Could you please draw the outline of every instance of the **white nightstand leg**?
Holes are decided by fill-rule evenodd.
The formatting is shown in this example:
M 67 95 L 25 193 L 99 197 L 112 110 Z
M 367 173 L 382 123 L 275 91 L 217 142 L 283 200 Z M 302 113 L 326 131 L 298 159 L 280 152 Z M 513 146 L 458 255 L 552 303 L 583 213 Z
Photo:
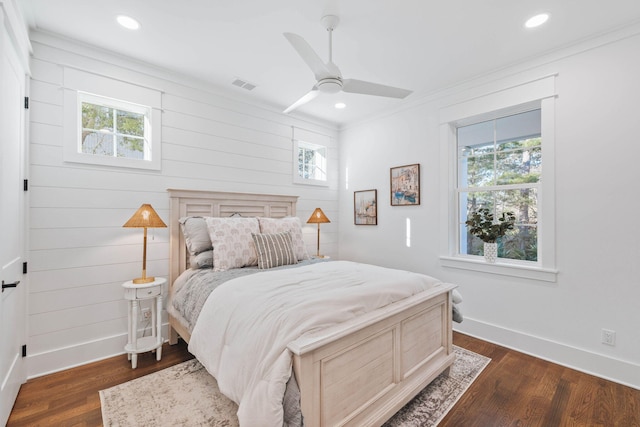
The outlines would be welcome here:
M 128 300 L 130 301 L 127 301 L 128 311 L 128 330 L 127 345 L 130 346 L 132 342 L 132 320 L 131 322 L 132 316 L 132 301 Z M 131 354 L 132 353 L 128 352 L 127 357 L 130 362 L 131 359 Z
M 132 367 L 134 370 L 137 366 L 137 353 L 134 353 L 137 348 L 137 325 L 139 309 L 139 300 L 133 300 L 132 303 L 132 348 L 134 351 L 131 361 L 132 361 Z
M 162 348 L 162 334 L 161 330 L 162 324 L 161 320 L 162 318 L 161 314 L 162 312 L 162 296 L 160 293 L 156 299 L 157 304 L 155 312 L 156 312 L 156 326 L 155 328 L 159 345 L 159 346 L 156 352 L 156 360 L 159 361 L 161 360 Z
M 151 335 L 152 337 L 156 337 L 156 330 L 157 306 L 153 303 L 151 310 L 151 324 L 150 322 Z M 157 296 L 156 299 L 157 301 Z M 155 299 L 154 302 L 155 303 Z

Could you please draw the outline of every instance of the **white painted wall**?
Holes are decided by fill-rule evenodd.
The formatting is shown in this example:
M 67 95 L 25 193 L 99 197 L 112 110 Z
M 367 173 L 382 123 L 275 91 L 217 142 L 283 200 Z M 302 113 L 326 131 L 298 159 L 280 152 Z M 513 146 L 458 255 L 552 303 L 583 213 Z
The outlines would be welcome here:
M 322 226 L 322 251 L 329 255 L 337 255 L 338 203 L 337 130 L 332 125 L 295 120 L 276 111 L 239 101 L 242 95 L 231 94 L 144 65 L 132 60 L 40 33 L 33 33 L 31 39 L 33 44 L 30 125 L 30 196 L 29 263 L 30 275 L 28 330 L 29 377 L 35 376 L 121 353 L 126 342 L 127 314 L 121 283 L 141 274 L 142 231 L 121 227 L 142 203 L 150 203 L 167 223 L 169 215 L 168 188 L 177 188 L 299 195 L 298 214 L 304 223 L 316 207 L 321 207 L 333 223 Z M 158 171 L 113 168 L 63 162 L 63 67 L 71 67 L 162 91 L 162 169 Z M 330 185 L 326 187 L 292 184 L 292 125 L 330 136 Z M 168 274 L 168 229 L 149 229 L 148 275 L 164 276 Z M 315 252 L 316 230 L 313 226 L 304 226 L 310 254 Z
M 348 127 L 340 132 L 340 257 L 422 272 L 458 284 L 464 299 L 465 322 L 455 326 L 458 330 L 635 387 L 640 389 L 640 251 L 637 215 L 640 210 L 638 171 L 640 123 L 638 100 L 640 93 L 640 27 L 626 29 L 494 74 L 414 102 L 407 107 Z M 441 230 L 448 225 L 441 220 L 442 181 L 447 179 L 447 165 L 442 163 L 438 113 L 440 108 L 557 72 L 556 129 L 556 247 L 558 275 L 555 284 L 443 267 L 439 259 Z M 391 207 L 389 201 L 389 167 L 421 163 L 421 206 Z M 353 226 L 353 191 L 378 188 L 379 226 Z M 600 343 L 602 327 L 617 332 L 615 348 Z M 405 218 L 412 220 L 412 247 L 405 247 Z

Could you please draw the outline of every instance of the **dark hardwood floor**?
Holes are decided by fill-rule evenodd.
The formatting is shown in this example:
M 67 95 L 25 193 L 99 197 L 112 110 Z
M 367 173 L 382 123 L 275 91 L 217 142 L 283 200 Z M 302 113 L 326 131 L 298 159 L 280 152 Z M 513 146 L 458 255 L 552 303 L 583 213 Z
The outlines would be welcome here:
M 454 333 L 454 344 L 491 358 L 491 362 L 443 420 L 439 427 L 463 427 L 538 426 L 543 427 L 566 426 L 583 426 L 640 427 L 640 391 L 601 379 L 458 333 Z M 137 369 L 133 371 L 125 355 L 120 356 L 30 380 L 22 386 L 7 426 L 101 426 L 100 401 L 98 391 L 165 368 L 192 358 L 182 341 L 177 346 L 163 346 L 162 361 L 156 362 L 153 353 L 140 354 Z
M 640 391 L 632 388 L 608 381 L 465 335 L 454 333 L 454 344 L 491 358 L 491 362 L 438 426 L 443 427 L 466 427 L 537 426 L 544 427 L 567 426 L 640 427 Z

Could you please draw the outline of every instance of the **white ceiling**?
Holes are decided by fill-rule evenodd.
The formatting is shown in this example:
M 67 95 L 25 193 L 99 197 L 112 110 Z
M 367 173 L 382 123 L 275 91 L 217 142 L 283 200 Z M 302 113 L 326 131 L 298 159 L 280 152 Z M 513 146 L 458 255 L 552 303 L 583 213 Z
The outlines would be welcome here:
M 281 33 L 288 32 L 300 34 L 325 61 L 328 54 L 328 36 L 319 19 L 326 14 L 339 14 L 340 23 L 334 32 L 333 59 L 345 78 L 355 78 L 413 90 L 413 94 L 404 100 L 352 94 L 321 95 L 291 115 L 308 115 L 340 125 L 358 120 L 384 109 L 391 108 L 459 82 L 577 42 L 590 37 L 640 22 L 640 0 L 540 0 L 536 1 L 502 0 L 283 0 L 107 0 L 17 0 L 31 28 L 58 34 L 94 45 L 208 82 L 223 89 L 283 109 L 309 91 L 315 82 L 314 76 Z M 532 30 L 523 27 L 524 20 L 540 12 L 549 12 L 552 18 L 543 26 Z M 141 23 L 141 29 L 134 32 L 120 27 L 115 20 L 117 14 L 131 15 Z M 258 86 L 251 92 L 230 85 L 236 77 Z M 346 102 L 347 109 L 337 111 L 333 106 L 338 101 Z

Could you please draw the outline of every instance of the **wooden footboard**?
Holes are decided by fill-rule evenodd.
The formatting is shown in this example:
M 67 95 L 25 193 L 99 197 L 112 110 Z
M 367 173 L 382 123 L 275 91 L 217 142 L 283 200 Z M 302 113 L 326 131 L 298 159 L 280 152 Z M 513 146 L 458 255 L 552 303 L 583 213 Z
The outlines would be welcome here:
M 294 341 L 287 347 L 292 351 L 294 370 L 301 394 L 301 406 L 306 427 L 327 426 L 380 426 L 400 409 L 441 373 L 449 368 L 454 361 L 452 345 L 452 312 L 451 291 L 455 286 L 444 283 L 430 290 L 335 327 L 324 330 L 319 334 Z M 188 342 L 191 335 L 177 320 L 169 316 L 172 334 L 169 341 L 177 340 L 177 333 Z
M 432 290 L 392 305 L 369 315 L 356 319 L 348 325 L 329 329 L 314 337 L 297 340 L 288 347 L 294 354 L 294 369 L 301 392 L 301 404 L 306 426 L 374 426 L 381 425 L 394 414 L 443 371 L 447 370 L 453 362 L 451 316 L 451 285 L 441 285 Z

